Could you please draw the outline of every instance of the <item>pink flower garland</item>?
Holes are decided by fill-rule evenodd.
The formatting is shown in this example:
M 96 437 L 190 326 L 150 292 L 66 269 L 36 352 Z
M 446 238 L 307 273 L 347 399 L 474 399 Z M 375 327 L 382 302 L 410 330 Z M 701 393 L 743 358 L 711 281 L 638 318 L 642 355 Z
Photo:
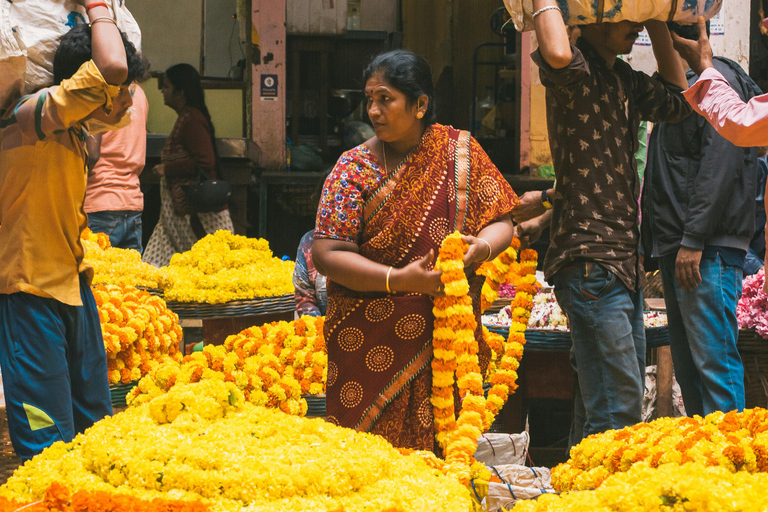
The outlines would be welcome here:
M 743 282 L 743 287 L 742 296 L 737 306 L 737 317 L 739 329 L 753 328 L 764 338 L 768 338 L 768 296 L 763 291 L 763 285 L 765 277 L 764 269 L 760 269 L 758 273 L 745 278 Z

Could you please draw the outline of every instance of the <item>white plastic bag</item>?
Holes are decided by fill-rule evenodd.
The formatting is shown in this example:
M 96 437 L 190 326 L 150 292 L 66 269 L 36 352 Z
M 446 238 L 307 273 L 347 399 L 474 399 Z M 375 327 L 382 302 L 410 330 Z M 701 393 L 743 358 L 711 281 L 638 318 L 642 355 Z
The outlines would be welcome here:
M 478 441 L 478 447 L 475 454 L 475 460 L 483 463 L 488 466 L 497 466 L 513 464 L 523 465 L 527 456 L 530 439 L 528 432 L 517 434 L 491 433 L 483 434 Z
M 22 95 L 28 94 L 42 87 L 51 85 L 53 77 L 52 69 L 53 59 L 60 37 L 77 24 L 86 22 L 85 9 L 73 0 L 16 0 L 0 2 L 0 111 L 8 107 L 9 103 Z M 137 49 L 141 49 L 141 32 L 137 23 L 124 4 L 124 0 L 106 0 L 111 14 L 119 29 L 124 32 Z
M 503 465 L 489 468 L 494 476 L 498 477 L 503 483 L 491 482 L 489 486 L 488 496 L 484 499 L 485 509 L 489 512 L 495 512 L 508 509 L 511 504 L 523 499 L 531 499 L 539 496 L 544 493 L 555 492 L 552 486 L 550 469 L 538 467 L 534 468 L 518 465 Z
M 685 24 L 690 23 L 695 23 L 699 16 L 709 19 L 718 13 L 722 5 L 722 0 L 677 1 L 673 0 L 606 0 L 602 2 L 596 2 L 592 0 L 557 0 L 567 26 L 593 23 L 601 21 L 614 22 L 625 20 L 641 22 L 651 19 L 657 19 L 665 21 L 674 21 Z M 504 0 L 504 4 L 511 15 L 517 31 L 526 31 L 533 30 L 533 21 L 531 17 L 533 10 L 533 0 Z M 598 7 L 602 3 L 602 10 Z M 676 10 L 670 15 L 673 8 Z

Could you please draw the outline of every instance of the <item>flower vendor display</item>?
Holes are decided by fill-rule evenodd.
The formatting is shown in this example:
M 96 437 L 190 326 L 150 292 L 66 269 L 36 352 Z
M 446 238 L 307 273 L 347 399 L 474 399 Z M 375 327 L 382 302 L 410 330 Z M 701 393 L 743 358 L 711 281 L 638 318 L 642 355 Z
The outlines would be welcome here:
M 739 329 L 748 329 L 753 328 L 762 338 L 768 338 L 768 296 L 763 291 L 763 284 L 765 279 L 764 268 L 761 268 L 756 274 L 748 276 L 744 279 L 742 295 L 737 306 L 737 317 Z
M 236 335 L 229 336 L 222 346 L 205 346 L 203 350 L 184 357 L 180 365 L 171 363 L 155 367 L 127 396 L 126 400 L 129 405 L 140 405 L 168 392 L 176 385 L 210 380 L 232 382 L 244 393 L 245 400 L 255 405 L 278 408 L 291 415 L 305 415 L 308 405 L 301 395 L 324 393 L 327 373 L 327 355 L 323 333 L 324 317 L 304 316 L 292 322 L 277 322 L 247 329 Z
M 753 474 L 745 472 L 732 473 L 726 468 L 696 463 L 688 463 L 683 465 L 667 464 L 654 468 L 646 463 L 637 463 L 626 472 L 612 475 L 598 489 L 560 494 L 544 494 L 535 500 L 518 501 L 512 510 L 516 512 L 555 512 L 688 511 L 725 511 L 760 512 L 768 509 L 768 474 L 763 473 Z
M 30 502 L 7 499 L 0 497 L 0 512 L 14 512 L 18 511 L 33 512 L 158 512 L 210 512 L 211 507 L 199 501 L 183 501 L 154 498 L 150 500 L 143 500 L 128 495 L 102 491 L 89 491 L 79 490 L 73 493 L 59 482 L 54 482 L 46 490 L 43 497 L 39 500 Z
M 525 251 L 521 254 L 520 279 L 515 299 L 512 305 L 514 316 L 507 343 L 500 343 L 498 338 L 486 338 L 492 350 L 494 371 L 489 380 L 491 387 L 485 399 L 478 355 L 479 346 L 474 334 L 476 324 L 471 298 L 467 295 L 469 288 L 463 265 L 463 258 L 468 248 L 460 233 L 454 232 L 443 241 L 435 267 L 442 272 L 441 279 L 445 286 L 445 297 L 435 297 L 434 306 L 435 321 L 433 338 L 434 356 L 432 363 L 433 387 L 431 402 L 433 406 L 436 437 L 445 454 L 445 471 L 466 486 L 470 484 L 478 439 L 483 432 L 487 431 L 508 397 L 516 388 L 517 370 L 523 351 L 525 329 L 532 304 L 531 298 L 536 289 L 535 283 L 536 251 Z M 486 284 L 483 288 L 481 300 L 483 310 L 497 299 L 498 286 L 517 256 L 520 241 L 515 239 L 512 246 L 493 261 L 482 266 L 478 272 L 486 276 Z M 457 419 L 453 400 L 454 382 L 458 388 L 462 401 Z M 500 355 L 500 362 L 494 362 Z
M 145 291 L 128 286 L 109 285 L 93 287 L 93 293 L 98 309 L 107 357 L 109 383 L 113 385 L 137 381 L 143 376 L 148 374 L 153 366 L 166 363 L 177 365 L 181 358 L 179 344 L 182 338 L 182 330 L 178 322 L 178 316 L 167 308 L 164 300 Z
M 470 490 L 426 463 L 419 456 L 404 456 L 381 437 L 336 426 L 321 419 L 300 418 L 248 403 L 235 383 L 216 380 L 206 380 L 192 384 L 181 384 L 146 403 L 100 421 L 69 443 L 57 442 L 17 470 L 0 491 L 2 498 L 27 502 L 41 500 L 52 484 L 60 484 L 70 492 L 79 491 L 117 493 L 142 500 L 160 499 L 201 502 L 217 512 L 305 511 L 309 510 L 391 512 L 422 511 L 467 512 L 471 507 Z
M 87 227 L 81 234 L 81 238 L 85 252 L 84 260 L 94 269 L 93 284 L 125 285 L 138 286 L 156 289 L 164 289 L 170 286 L 170 278 L 164 269 L 157 268 L 141 261 L 141 255 L 137 250 L 111 247 L 109 237 L 103 233 L 94 233 Z
M 255 239 L 233 234 L 223 229 L 202 238 L 187 252 L 174 254 L 167 271 L 173 282 L 165 291 L 166 300 L 218 304 L 238 300 L 247 300 L 257 298 L 279 296 L 295 292 L 292 281 L 294 262 L 274 257 L 267 241 L 263 239 Z
M 677 466 L 694 461 L 704 466 L 718 466 L 729 472 L 768 472 L 768 409 L 755 408 L 739 413 L 734 411 L 727 413 L 715 412 L 703 417 L 661 418 L 649 423 L 640 423 L 636 425 L 589 436 L 570 449 L 570 460 L 552 469 L 552 481 L 556 490 L 565 491 L 597 488 L 612 475 L 630 470 L 635 464 L 644 463 L 651 468 L 659 468 L 667 464 Z

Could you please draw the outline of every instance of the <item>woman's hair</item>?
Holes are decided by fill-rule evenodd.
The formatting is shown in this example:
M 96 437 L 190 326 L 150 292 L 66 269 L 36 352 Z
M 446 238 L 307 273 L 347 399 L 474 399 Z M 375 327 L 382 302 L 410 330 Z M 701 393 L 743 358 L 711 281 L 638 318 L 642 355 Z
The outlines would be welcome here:
M 64 80 L 72 77 L 83 64 L 92 59 L 92 48 L 91 27 L 86 24 L 79 24 L 63 35 L 54 56 L 53 65 L 54 85 L 58 85 Z M 126 55 L 128 72 L 126 84 L 138 80 L 142 80 L 145 76 L 145 66 L 141 56 L 124 33 L 120 31 Z
M 434 124 L 436 117 L 434 95 L 434 87 L 431 70 L 425 59 L 415 53 L 405 50 L 394 50 L 380 54 L 373 59 L 362 74 L 365 83 L 374 75 L 381 72 L 386 81 L 405 95 L 410 102 L 416 102 L 420 96 L 426 95 L 429 100 L 423 121 L 428 125 Z
M 203 114 L 209 125 L 211 136 L 211 141 L 216 159 L 216 165 L 218 168 L 218 151 L 216 147 L 215 136 L 215 131 L 208 108 L 205 102 L 204 90 L 201 83 L 201 79 L 197 70 L 189 64 L 181 63 L 172 66 L 167 69 L 165 73 L 164 80 L 168 80 L 177 91 L 183 91 L 187 104 L 196 108 Z

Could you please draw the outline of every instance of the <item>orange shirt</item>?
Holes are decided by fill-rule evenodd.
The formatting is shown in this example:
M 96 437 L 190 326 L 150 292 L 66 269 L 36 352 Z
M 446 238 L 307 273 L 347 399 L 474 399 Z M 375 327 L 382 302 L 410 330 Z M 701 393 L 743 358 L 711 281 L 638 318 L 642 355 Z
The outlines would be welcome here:
M 148 103 L 144 92 L 137 84 L 132 96 L 133 102 L 133 112 L 130 125 L 118 130 L 104 132 L 101 139 L 99 159 L 89 174 L 85 198 L 85 213 L 107 211 L 143 211 L 143 195 L 140 188 L 139 176 L 145 166 L 146 154 L 146 125 L 148 113 Z
M 92 270 L 83 261 L 84 250 L 80 241 L 80 233 L 88 225 L 83 206 L 87 175 L 84 142 L 86 134 L 84 118 L 103 104 L 108 110 L 119 93 L 119 87 L 107 84 L 92 60 L 83 65 L 71 79 L 22 99 L 0 117 L 0 243 L 0 294 L 23 292 L 54 299 L 69 305 L 81 306 L 79 273 L 85 271 L 92 277 Z M 35 105 L 34 109 L 18 110 L 21 105 Z

